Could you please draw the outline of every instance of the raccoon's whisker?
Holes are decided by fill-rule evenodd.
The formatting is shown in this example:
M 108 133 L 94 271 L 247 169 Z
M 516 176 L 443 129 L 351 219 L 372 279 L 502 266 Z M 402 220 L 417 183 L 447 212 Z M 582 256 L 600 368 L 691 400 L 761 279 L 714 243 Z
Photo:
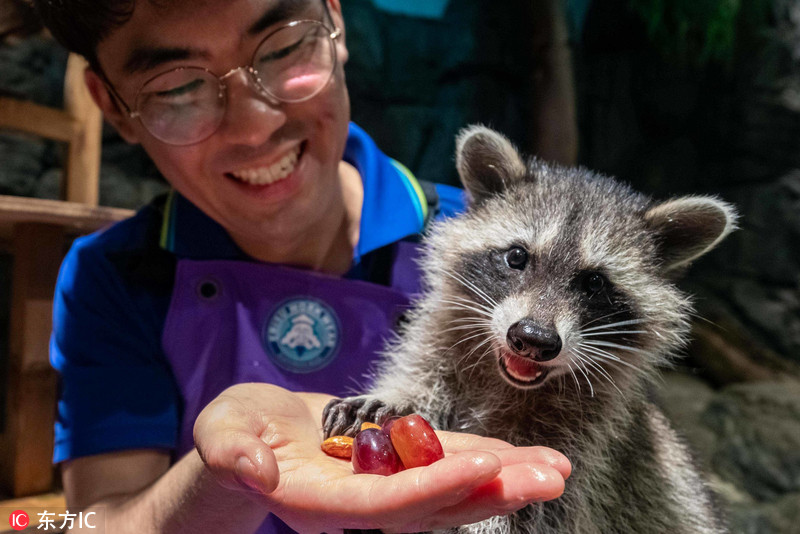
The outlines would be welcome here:
M 471 380 L 474 373 L 477 369 L 479 365 L 488 355 L 492 353 L 492 349 L 491 344 L 481 355 L 480 357 L 475 360 L 475 362 L 466 367 L 463 371 L 468 373 L 468 379 Z M 480 345 L 477 346 L 480 347 Z
M 593 357 L 587 354 L 582 353 L 579 349 L 576 348 L 572 350 L 583 357 L 584 362 L 592 367 L 598 371 L 602 376 L 606 378 L 609 382 L 620 394 L 624 399 L 625 395 L 619 388 L 616 384 L 614 380 L 603 367 L 600 363 L 596 362 Z
M 599 363 L 590 355 L 584 353 L 578 349 L 573 349 L 581 358 L 587 365 L 590 365 L 597 370 L 606 378 L 613 384 L 616 382 L 613 379 Z
M 619 310 L 619 311 L 608 314 L 594 319 L 589 321 L 586 323 L 580 326 L 579 328 L 583 329 L 585 327 L 593 323 L 621 313 L 623 313 L 627 310 Z
M 616 363 L 627 366 L 637 372 L 642 372 L 642 370 L 610 353 L 601 349 L 589 347 L 584 344 L 579 344 L 579 347 L 585 350 L 589 353 L 599 358 L 605 360 L 610 362 L 608 363 Z
M 615 382 L 613 379 L 602 366 L 589 356 L 586 356 L 585 363 L 586 365 L 591 367 L 599 373 L 603 377 L 607 379 L 611 385 L 615 387 L 620 394 L 623 394 L 617 387 Z
M 458 302 L 445 299 L 441 299 L 440 302 L 448 305 L 443 309 L 452 309 L 454 310 L 461 309 L 473 312 L 477 314 L 486 316 L 491 318 L 492 314 L 488 310 L 481 308 L 476 307 L 476 305 L 468 305 L 462 302 Z
M 442 271 L 443 273 L 457 281 L 476 294 L 481 297 L 489 304 L 493 306 L 497 306 L 497 302 L 495 301 L 473 283 L 460 274 L 447 271 Z
M 593 355 L 593 359 L 594 358 L 601 360 L 610 366 L 623 365 L 629 368 L 636 373 L 643 374 L 642 370 L 623 361 L 619 360 L 615 360 L 609 359 L 601 355 Z
M 457 300 L 462 301 L 473 303 L 475 302 L 474 300 L 458 294 L 452 294 L 454 295 L 449 295 L 449 298 L 452 298 Z M 493 301 L 492 299 L 492 303 L 496 303 Z M 487 309 L 490 309 L 487 305 Z M 486 306 L 482 304 L 481 304 L 482 306 Z
M 442 330 L 441 334 L 442 333 L 446 333 L 454 331 L 462 330 L 485 329 L 489 326 L 485 323 L 470 323 L 468 324 L 455 326 Z
M 642 354 L 647 354 L 647 351 L 640 349 L 607 341 L 593 340 L 588 341 L 584 341 L 585 344 L 591 346 L 596 347 L 600 346 L 616 348 L 621 350 L 625 350 L 630 352 Z
M 461 358 L 460 358 L 456 364 L 457 367 L 463 362 L 467 360 L 479 349 L 484 345 L 492 341 L 491 332 L 488 331 L 484 333 L 487 335 L 485 340 L 479 343 Z M 477 360 L 479 361 L 485 356 L 482 356 Z M 479 336 L 473 336 L 474 338 Z M 483 332 L 480 334 L 484 334 Z
M 611 360 L 620 362 L 624 361 L 617 355 L 584 342 L 582 342 L 577 345 L 581 348 L 592 354 L 599 355 Z
M 609 347 L 616 348 L 636 354 L 642 354 L 644 359 L 648 359 L 649 353 L 646 351 L 630 347 L 609 342 L 603 342 L 596 340 L 582 340 L 579 344 L 579 346 L 596 354 L 602 354 L 606 357 L 623 363 L 624 359 L 619 354 L 600 348 L 601 347 Z
M 718 328 L 723 331 L 727 332 L 728 330 L 719 324 L 704 317 L 698 313 L 690 313 L 689 315 L 693 317 L 698 320 L 702 321 L 708 324 Z
M 451 319 L 446 323 L 448 324 L 460 322 L 472 321 L 476 320 L 487 321 L 487 319 L 483 317 L 476 317 L 471 315 L 469 316 L 461 316 Z M 456 308 L 445 307 L 444 310 L 452 310 Z
M 582 403 L 581 399 L 583 395 L 582 394 L 582 389 L 575 373 L 572 367 L 571 362 L 573 361 L 571 355 L 568 359 L 567 364 L 570 372 L 576 385 L 578 392 L 578 397 L 577 397 L 580 413 L 582 413 Z
M 459 317 L 457 321 L 475 320 L 480 319 L 488 322 L 492 317 L 488 314 L 479 310 L 462 306 L 451 306 L 449 305 L 442 308 L 442 310 L 457 314 L 465 312 L 469 313 L 469 317 Z M 456 322 L 456 319 L 452 319 L 447 323 Z
M 609 335 L 616 334 L 645 334 L 649 332 L 645 330 L 616 331 L 612 330 L 613 331 L 605 331 L 586 333 L 579 333 L 583 337 L 588 337 Z
M 477 324 L 486 324 L 488 325 L 492 323 L 485 318 L 481 317 L 467 316 L 469 317 L 460 317 L 447 321 L 447 325 L 462 323 Z
M 476 306 L 480 308 L 485 310 L 489 314 L 493 313 L 493 308 L 487 305 L 480 302 L 475 302 L 474 300 L 463 297 L 459 295 L 452 295 L 448 298 L 456 300 L 455 302 L 451 301 L 449 302 Z
M 493 317 L 493 311 L 478 305 L 469 306 L 468 304 L 451 302 L 446 304 L 442 309 L 452 311 L 456 311 L 463 310 L 473 312 L 470 316 L 462 317 L 457 317 L 451 321 L 459 320 L 462 321 L 478 318 L 485 321 L 491 321 Z
M 465 338 L 463 338 L 456 342 L 447 349 L 447 351 L 454 349 L 458 345 L 465 342 L 478 337 L 486 335 L 488 333 L 490 336 L 491 332 L 487 331 L 480 331 Z
M 576 361 L 577 367 L 580 372 L 585 376 L 590 388 L 591 397 L 595 397 L 593 386 L 587 373 L 588 372 L 593 375 L 586 366 L 586 361 L 582 358 L 576 354 L 571 356 L 578 356 L 572 361 Z
M 481 335 L 485 335 L 487 339 L 485 339 L 476 345 L 468 352 L 458 361 L 457 365 L 459 365 L 464 361 L 469 359 L 475 352 L 492 339 L 491 333 L 487 332 L 488 333 L 481 333 Z M 474 336 L 473 339 L 476 338 L 481 336 Z
M 571 357 L 567 363 L 569 370 L 573 377 L 575 383 L 580 394 L 581 388 L 577 378 L 571 364 L 572 359 Z
M 590 396 L 594 398 L 594 391 L 593 386 L 589 377 L 585 371 L 580 358 L 576 359 L 573 359 L 579 372 L 585 377 L 588 384 L 590 388 Z
M 446 329 L 441 331 L 443 332 L 441 333 L 462 330 L 466 330 L 470 328 L 480 329 L 487 330 L 491 330 L 492 324 L 485 320 L 472 318 L 472 320 L 468 322 L 466 320 L 456 321 L 450 321 L 446 324 L 451 324 L 454 322 L 461 323 L 463 324 L 457 324 Z
M 440 301 L 445 305 L 443 309 L 448 310 L 466 310 L 475 313 L 475 314 L 491 318 L 493 313 L 489 310 L 479 307 L 460 302 L 446 301 Z
M 612 328 L 620 326 L 626 326 L 628 325 L 644 323 L 646 321 L 643 319 L 632 319 L 613 323 L 600 325 L 589 328 L 585 328 L 581 327 L 580 332 L 590 332 L 598 330 L 605 328 Z
M 488 346 L 483 352 L 480 357 L 476 359 L 475 363 L 469 366 L 470 372 L 470 380 L 472 377 L 472 375 L 477 368 L 480 363 L 494 352 L 491 346 Z

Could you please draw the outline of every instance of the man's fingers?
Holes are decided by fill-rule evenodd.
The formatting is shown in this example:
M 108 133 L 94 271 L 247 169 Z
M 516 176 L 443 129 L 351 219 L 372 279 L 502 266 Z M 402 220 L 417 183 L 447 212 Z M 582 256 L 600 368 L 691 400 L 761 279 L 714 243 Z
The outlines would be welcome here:
M 247 489 L 263 493 L 271 492 L 276 488 L 279 480 L 279 472 L 273 451 L 260 437 L 262 428 L 256 417 L 236 397 L 226 398 L 223 394 L 200 413 L 194 425 L 194 440 L 198 453 L 210 471 L 222 485 L 231 489 Z
M 247 489 L 264 494 L 270 493 L 277 487 L 279 480 L 279 472 L 273 451 L 260 438 L 249 431 L 230 430 L 214 434 L 212 443 L 207 439 L 197 443 L 198 452 L 208 468 L 222 485 L 231 489 Z
M 568 458 L 559 452 L 547 447 L 534 446 L 528 447 L 515 447 L 507 442 L 499 439 L 484 437 L 478 435 L 438 431 L 437 434 L 446 452 L 451 453 L 460 451 L 477 450 L 489 451 L 500 457 L 504 465 L 523 463 L 545 464 L 557 469 L 564 478 L 569 478 L 572 468 Z
M 563 493 L 565 486 L 564 478 L 559 471 L 548 465 L 523 463 L 503 467 L 501 475 L 494 480 L 473 490 L 464 505 L 475 505 L 495 507 L 498 513 L 506 513 L 517 510 L 530 503 L 555 499 Z
M 442 445 L 445 452 L 456 452 L 470 450 L 492 450 L 506 448 L 513 448 L 513 445 L 505 441 L 499 439 L 480 436 L 473 434 L 444 431 L 437 431 L 436 433 Z
M 519 464 L 504 467 L 501 475 L 490 482 L 475 489 L 462 501 L 455 505 L 441 509 L 437 514 L 416 525 L 406 525 L 397 531 L 407 531 L 434 530 L 448 527 L 454 524 L 469 524 L 481 521 L 497 515 L 504 515 L 518 510 L 532 503 L 550 500 L 558 497 L 564 492 L 564 480 L 559 472 L 550 466 L 542 465 Z
M 515 464 L 540 464 L 549 466 L 557 470 L 563 479 L 567 479 L 570 475 L 572 470 L 571 464 L 566 456 L 556 450 L 545 447 L 514 447 L 490 451 L 499 457 L 504 466 L 509 466 Z

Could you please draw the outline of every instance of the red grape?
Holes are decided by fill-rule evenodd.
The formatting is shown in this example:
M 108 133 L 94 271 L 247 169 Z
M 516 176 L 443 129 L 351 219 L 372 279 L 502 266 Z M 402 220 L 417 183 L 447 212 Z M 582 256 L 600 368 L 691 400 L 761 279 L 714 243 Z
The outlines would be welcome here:
M 402 464 L 388 436 L 379 429 L 375 428 L 368 428 L 358 433 L 354 439 L 352 457 L 353 468 L 355 473 L 364 473 L 384 475 L 389 475 L 399 472 L 402 468 Z
M 400 418 L 392 423 L 390 433 L 391 441 L 404 467 L 409 468 L 428 465 L 444 457 L 443 449 L 435 433 L 429 423 L 419 415 L 413 414 Z

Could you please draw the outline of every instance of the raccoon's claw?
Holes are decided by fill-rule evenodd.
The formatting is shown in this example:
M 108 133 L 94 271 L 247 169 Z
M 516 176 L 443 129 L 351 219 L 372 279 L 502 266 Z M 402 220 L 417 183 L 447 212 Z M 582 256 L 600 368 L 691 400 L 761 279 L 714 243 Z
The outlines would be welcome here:
M 395 415 L 400 415 L 402 412 L 372 396 L 363 395 L 344 399 L 333 399 L 324 408 L 322 418 L 322 425 L 325 438 L 336 435 L 344 435 L 353 437 L 360 429 L 362 423 L 367 422 L 380 424 L 389 417 Z

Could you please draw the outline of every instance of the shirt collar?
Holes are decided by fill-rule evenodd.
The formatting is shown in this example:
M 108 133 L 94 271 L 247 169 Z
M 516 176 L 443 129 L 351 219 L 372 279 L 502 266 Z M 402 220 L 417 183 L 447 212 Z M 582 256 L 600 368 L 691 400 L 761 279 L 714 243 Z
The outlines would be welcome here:
M 405 166 L 383 154 L 366 132 L 351 122 L 343 160 L 354 166 L 363 178 L 364 194 L 360 225 L 359 243 L 354 253 L 354 264 L 358 263 L 365 254 L 406 237 L 422 231 L 428 208 L 426 200 L 417 180 Z M 160 246 L 181 258 L 198 259 L 246 259 L 247 257 L 230 237 L 224 228 L 174 190 L 168 196 L 161 225 Z
M 371 138 L 358 126 L 351 123 L 344 159 L 356 167 L 362 178 L 364 189 L 364 197 L 361 216 L 359 240 L 354 259 L 356 263 L 365 254 L 406 237 L 422 231 L 427 215 L 428 205 L 418 181 L 406 167 L 382 153 Z

